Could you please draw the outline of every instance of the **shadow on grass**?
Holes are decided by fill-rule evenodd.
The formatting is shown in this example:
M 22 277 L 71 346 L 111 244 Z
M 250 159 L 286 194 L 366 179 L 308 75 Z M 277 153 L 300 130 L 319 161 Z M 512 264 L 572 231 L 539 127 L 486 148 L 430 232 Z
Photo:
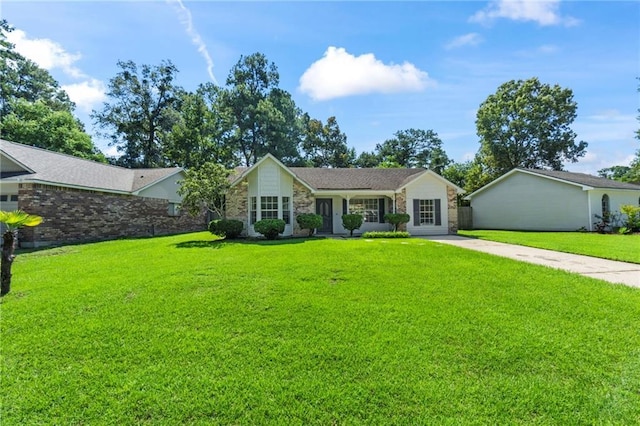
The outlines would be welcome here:
M 282 245 L 298 244 L 323 240 L 326 238 L 324 237 L 300 237 L 298 238 L 282 238 L 274 240 L 268 240 L 255 238 L 251 238 L 228 240 L 224 239 L 216 240 L 197 240 L 187 241 L 175 244 L 175 248 L 203 248 L 220 249 L 226 246 L 239 245 L 275 246 Z

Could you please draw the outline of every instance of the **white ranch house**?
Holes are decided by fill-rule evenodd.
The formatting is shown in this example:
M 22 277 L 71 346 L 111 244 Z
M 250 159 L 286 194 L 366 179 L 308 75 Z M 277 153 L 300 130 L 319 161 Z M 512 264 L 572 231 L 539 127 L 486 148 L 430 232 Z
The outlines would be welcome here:
M 350 233 L 342 226 L 342 215 L 346 213 L 356 213 L 364 215 L 364 225 L 354 234 L 370 231 L 386 231 L 392 229 L 391 225 L 384 222 L 384 214 L 393 212 L 410 214 L 411 220 L 406 225 L 406 230 L 413 235 L 427 235 L 457 233 L 457 205 L 456 198 L 463 190 L 432 171 L 424 169 L 368 169 L 346 168 L 305 168 L 285 166 L 269 153 L 250 168 L 237 168 L 233 176 L 231 186 L 226 198 L 226 218 L 243 221 L 246 236 L 258 236 L 253 227 L 254 222 L 263 219 L 283 219 L 286 224 L 284 236 L 305 235 L 307 231 L 300 230 L 295 217 L 301 213 L 317 213 L 323 216 L 323 226 L 317 233 L 336 234 L 346 234 Z

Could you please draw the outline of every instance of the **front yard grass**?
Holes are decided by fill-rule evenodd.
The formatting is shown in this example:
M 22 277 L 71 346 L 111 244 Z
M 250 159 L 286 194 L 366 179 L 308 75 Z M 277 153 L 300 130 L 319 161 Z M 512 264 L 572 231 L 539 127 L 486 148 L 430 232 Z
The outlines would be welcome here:
M 459 230 L 458 234 L 471 237 L 494 241 L 546 249 L 569 253 L 585 255 L 614 260 L 636 263 L 640 263 L 640 235 L 603 234 L 580 232 L 542 232 L 520 231 L 478 230 Z
M 186 235 L 72 246 L 21 254 L 14 264 L 13 290 L 1 302 L 1 421 L 2 425 L 52 424 L 635 424 L 640 417 L 640 290 L 424 240 L 303 239 L 266 242 L 219 242 L 206 232 Z

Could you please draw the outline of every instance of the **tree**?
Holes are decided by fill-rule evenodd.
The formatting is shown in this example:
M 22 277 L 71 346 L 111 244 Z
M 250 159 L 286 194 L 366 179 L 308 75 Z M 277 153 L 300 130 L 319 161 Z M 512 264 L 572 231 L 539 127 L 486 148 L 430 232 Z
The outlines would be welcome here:
M 373 152 L 363 151 L 357 158 L 355 162 L 356 167 L 361 168 L 372 168 L 377 167 L 380 163 L 380 158 Z
M 5 139 L 22 143 L 95 161 L 106 162 L 106 158 L 93 144 L 90 137 L 84 130 L 83 126 L 69 111 L 63 110 L 56 111 L 52 109 L 42 100 L 31 102 L 22 99 L 11 102 L 11 112 L 0 119 L 0 132 Z
M 468 176 L 474 164 L 470 161 L 460 163 L 452 162 L 443 170 L 442 176 L 446 179 L 455 184 L 461 188 L 465 188 L 467 185 Z
M 221 101 L 222 113 L 232 118 L 233 129 L 229 140 L 245 165 L 250 166 L 267 153 L 271 153 L 287 165 L 292 165 L 300 161 L 298 148 L 302 131 L 299 120 L 301 115 L 289 93 L 278 88 L 279 76 L 275 63 L 269 63 L 264 54 L 256 53 L 248 56 L 242 56 L 232 69 L 226 81 L 228 87 L 221 92 Z
M 0 268 L 0 296 L 4 296 L 10 292 L 12 275 L 11 271 L 13 262 L 15 258 L 14 252 L 17 239 L 17 233 L 18 229 L 25 226 L 32 227 L 39 225 L 44 218 L 36 215 L 31 215 L 19 210 L 11 212 L 0 211 L 0 223 L 4 223 L 7 229 L 2 236 L 2 254 Z
M 552 86 L 541 83 L 536 77 L 526 80 L 512 80 L 501 85 L 495 94 L 490 95 L 479 107 L 476 124 L 481 146 L 478 159 L 488 170 L 490 176 L 494 178 L 516 167 L 543 169 L 562 170 L 562 163 L 568 161 L 575 162 L 586 153 L 587 142 L 575 143 L 576 135 L 570 127 L 576 117 L 577 106 L 570 89 L 564 89 L 557 85 Z
M 230 171 L 218 163 L 208 162 L 196 169 L 190 169 L 186 171 L 186 175 L 184 180 L 180 182 L 181 186 L 177 193 L 183 197 L 182 206 L 192 215 L 198 215 L 205 209 L 210 212 L 215 213 L 218 217 L 222 217 L 224 213 L 224 196 L 229 187 L 230 182 L 228 178 Z
M 302 121 L 304 124 L 304 138 L 302 146 L 306 163 L 312 167 L 329 167 L 340 168 L 353 167 L 355 160 L 355 150 L 348 147 L 346 142 L 347 136 L 340 129 L 336 119 L 334 116 L 328 118 L 326 125 L 320 120 L 310 118 L 308 114 L 304 114 Z
M 362 226 L 364 219 L 363 215 L 357 214 L 342 214 L 342 226 L 346 229 L 350 231 L 350 236 L 353 236 L 353 231 L 358 229 Z
M 376 145 L 376 152 L 381 164 L 382 163 L 396 164 L 400 167 L 422 167 L 427 168 L 441 174 L 446 166 L 450 161 L 442 147 L 442 141 L 433 130 L 407 129 L 408 130 L 398 131 L 394 134 L 394 138 L 387 140 L 381 144 Z
M 133 61 L 119 61 L 120 72 L 110 80 L 108 96 L 112 103 L 105 103 L 101 112 L 93 111 L 92 116 L 95 124 L 103 130 L 103 135 L 111 139 L 110 145 L 115 146 L 123 154 L 119 161 L 121 165 L 134 168 L 139 167 L 148 168 L 168 165 L 164 151 L 164 143 L 177 118 L 176 108 L 182 89 L 173 82 L 178 71 L 171 61 L 163 61 L 157 66 L 143 65 L 139 68 Z
M 70 100 L 66 92 L 60 88 L 58 82 L 45 70 L 41 68 L 35 63 L 15 51 L 15 46 L 7 41 L 7 34 L 14 30 L 4 18 L 0 23 L 0 76 L 0 116 L 5 116 L 11 112 L 11 103 L 18 99 L 30 102 L 42 101 L 53 110 L 73 112 L 75 106 Z
M 166 138 L 165 154 L 169 163 L 189 169 L 201 167 L 205 163 L 211 161 L 231 168 L 237 164 L 233 150 L 227 142 L 231 125 L 229 119 L 221 114 L 218 106 L 220 89 L 212 84 L 203 84 L 194 92 L 184 92 L 180 94 L 179 105 L 179 113 L 173 126 Z

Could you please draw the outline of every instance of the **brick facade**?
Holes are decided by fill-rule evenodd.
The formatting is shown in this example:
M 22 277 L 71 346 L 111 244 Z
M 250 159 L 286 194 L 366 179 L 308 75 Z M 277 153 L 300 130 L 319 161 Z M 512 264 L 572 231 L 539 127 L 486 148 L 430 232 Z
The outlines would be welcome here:
M 226 196 L 225 215 L 225 219 L 232 219 L 241 221 L 243 224 L 242 236 L 246 236 L 248 227 L 248 182 L 246 178 L 240 182 L 229 190 Z
M 448 226 L 448 234 L 456 234 L 458 230 L 458 211 L 457 192 L 455 188 L 447 185 L 447 204 Z
M 307 236 L 309 231 L 301 229 L 296 220 L 296 218 L 299 214 L 308 213 L 315 213 L 315 208 L 314 197 L 310 190 L 301 184 L 296 180 L 294 180 L 293 185 L 293 236 Z
M 22 184 L 19 190 L 19 208 L 31 214 L 42 216 L 45 220 L 39 226 L 31 228 L 25 227 L 20 231 L 20 244 L 24 247 L 42 246 L 61 243 L 76 243 L 114 239 L 128 237 L 139 237 L 200 231 L 206 229 L 205 214 L 194 217 L 183 211 L 177 216 L 170 216 L 168 212 L 168 204 L 167 200 L 80 190 L 37 184 Z

